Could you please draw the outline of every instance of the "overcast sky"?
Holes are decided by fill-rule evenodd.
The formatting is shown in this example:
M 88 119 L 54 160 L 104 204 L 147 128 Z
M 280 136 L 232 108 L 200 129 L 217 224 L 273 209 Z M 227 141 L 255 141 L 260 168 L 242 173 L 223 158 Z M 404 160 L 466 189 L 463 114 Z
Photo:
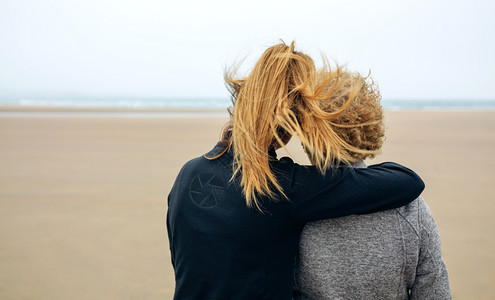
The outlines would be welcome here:
M 227 97 L 223 81 L 223 69 L 246 56 L 246 71 L 265 48 L 277 43 L 280 38 L 288 42 L 295 40 L 298 49 L 317 57 L 323 52 L 331 59 L 346 65 L 348 69 L 366 74 L 371 71 L 385 98 L 430 99 L 495 99 L 495 1 L 419 0 L 371 1 L 367 0 L 277 1 L 263 0 L 233 1 L 77 0 L 0 0 L 0 93 L 20 94 L 37 93 L 75 93 L 93 95 L 180 97 Z

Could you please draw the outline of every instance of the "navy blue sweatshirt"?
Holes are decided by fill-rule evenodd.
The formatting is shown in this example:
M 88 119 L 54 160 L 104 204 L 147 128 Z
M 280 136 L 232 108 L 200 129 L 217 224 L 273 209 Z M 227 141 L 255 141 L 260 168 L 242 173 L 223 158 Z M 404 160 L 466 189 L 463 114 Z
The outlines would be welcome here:
M 176 283 L 174 299 L 285 299 L 291 299 L 294 276 L 294 266 L 301 231 L 306 222 L 355 214 L 369 213 L 399 207 L 416 199 L 424 189 L 424 183 L 413 171 L 394 163 L 384 163 L 363 169 L 354 169 L 344 166 L 330 170 L 323 176 L 314 166 L 300 166 L 287 157 L 278 160 L 272 155 L 271 168 L 288 198 L 277 202 L 261 198 L 264 214 L 254 208 L 247 207 L 238 179 L 231 181 L 233 155 L 229 152 L 214 160 L 207 159 L 225 150 L 219 142 L 216 147 L 204 156 L 193 159 L 183 166 L 168 197 L 167 227 Z

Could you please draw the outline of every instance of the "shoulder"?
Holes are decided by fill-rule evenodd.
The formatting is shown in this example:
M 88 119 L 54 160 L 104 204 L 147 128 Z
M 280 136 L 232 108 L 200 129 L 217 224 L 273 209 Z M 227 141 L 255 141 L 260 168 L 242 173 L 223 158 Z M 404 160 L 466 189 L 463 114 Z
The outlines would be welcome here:
M 184 164 L 180 169 L 176 178 L 174 186 L 181 180 L 185 173 L 188 174 L 186 173 L 194 172 L 194 171 L 201 162 L 201 161 L 206 158 L 201 157 L 198 157 L 191 159 L 185 163 Z
M 205 157 L 200 156 L 189 160 L 190 161 L 185 162 L 181 168 L 177 176 L 177 179 L 181 178 L 185 174 L 192 173 L 190 172 L 195 172 L 196 169 L 201 168 L 201 165 L 205 163 L 205 161 L 207 161 Z
M 429 231 L 436 227 L 435 221 L 432 213 L 430 209 L 422 196 L 420 196 L 412 202 L 396 209 L 400 217 L 408 223 L 416 231 L 418 236 L 422 236 L 422 231 L 426 230 Z
M 185 163 L 184 164 L 182 168 L 183 169 L 193 168 L 208 161 L 204 156 L 200 156 L 191 159 Z
M 429 228 L 436 226 L 435 223 L 431 209 L 429 207 L 421 195 L 416 200 L 411 203 L 414 208 L 414 214 L 417 215 L 418 222 L 420 226 L 424 227 Z
M 414 231 L 419 238 L 420 235 L 420 230 L 422 221 L 421 216 L 422 207 L 424 207 L 425 203 L 423 198 L 420 196 L 408 204 L 395 209 L 401 219 L 407 223 L 408 225 L 414 229 Z
M 203 156 L 198 156 L 200 157 L 193 158 L 186 162 L 184 164 L 181 168 L 176 178 L 176 182 L 183 182 L 188 180 L 191 178 L 196 176 L 201 173 L 218 173 L 217 169 L 219 165 L 216 160 L 211 161 L 207 159 Z
M 419 202 L 418 209 L 419 221 L 420 219 L 421 226 L 423 230 L 428 237 L 433 233 L 437 234 L 436 232 L 438 231 L 436 223 L 431 210 L 425 201 L 422 199 L 423 201 Z

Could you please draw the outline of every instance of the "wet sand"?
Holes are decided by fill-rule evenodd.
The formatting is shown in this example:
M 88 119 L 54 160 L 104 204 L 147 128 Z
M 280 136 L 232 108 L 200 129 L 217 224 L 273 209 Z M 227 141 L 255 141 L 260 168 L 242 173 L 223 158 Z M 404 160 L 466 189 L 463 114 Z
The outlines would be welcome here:
M 174 283 L 165 225 L 166 197 L 181 166 L 189 159 L 207 152 L 215 143 L 226 120 L 226 113 L 224 118 L 216 116 L 205 118 L 139 118 L 83 117 L 75 118 L 53 117 L 0 117 L 0 299 L 170 299 L 173 294 Z M 495 229 L 495 175 L 495 112 L 386 112 L 387 138 L 382 155 L 370 163 L 392 160 L 414 169 L 428 185 L 423 195 L 433 212 L 441 235 L 444 253 L 455 299 L 491 299 L 495 291 L 495 241 L 492 237 Z M 289 147 L 297 162 L 308 161 L 294 140 Z

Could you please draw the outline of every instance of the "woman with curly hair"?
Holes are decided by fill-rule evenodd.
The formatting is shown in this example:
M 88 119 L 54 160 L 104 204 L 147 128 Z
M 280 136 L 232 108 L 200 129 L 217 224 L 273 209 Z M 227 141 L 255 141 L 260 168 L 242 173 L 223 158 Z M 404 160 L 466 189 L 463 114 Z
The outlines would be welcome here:
M 399 208 L 367 215 L 356 215 L 333 219 L 316 221 L 307 223 L 302 232 L 296 274 L 294 299 L 451 299 L 447 270 L 442 255 L 439 234 L 431 212 L 421 196 L 414 201 Z M 373 158 L 382 145 L 384 136 L 383 111 L 380 102 L 380 94 L 373 82 L 356 74 L 346 73 L 341 76 L 360 83 L 362 87 L 356 97 L 339 117 L 329 122 L 338 136 L 346 143 L 354 148 L 373 152 L 355 152 L 349 149 L 350 161 L 355 168 L 366 168 L 364 159 Z M 334 112 L 342 107 L 344 99 L 329 99 L 320 102 L 320 107 L 327 112 Z M 309 159 L 315 164 L 316 155 L 308 151 Z
M 423 182 L 413 171 L 394 163 L 385 163 L 355 170 L 336 162 L 350 163 L 352 157 L 347 149 L 358 153 L 374 153 L 374 150 L 364 150 L 351 146 L 339 136 L 329 122 L 339 117 L 357 97 L 362 86 L 344 76 L 341 69 L 331 70 L 327 64 L 318 71 L 310 57 L 294 49 L 294 43 L 288 45 L 281 43 L 266 50 L 246 78 L 237 78 L 233 72 L 226 74 L 226 81 L 232 92 L 233 107 L 230 120 L 223 132 L 221 140 L 211 151 L 186 163 L 181 170 L 168 197 L 167 226 L 176 283 L 174 299 L 292 299 L 294 265 L 301 232 L 306 222 L 399 207 L 416 199 L 424 188 Z M 275 150 L 285 145 L 295 134 L 312 154 L 317 166 L 300 166 L 288 158 L 277 159 Z M 344 99 L 339 109 L 328 113 L 320 107 L 321 102 L 330 99 Z

